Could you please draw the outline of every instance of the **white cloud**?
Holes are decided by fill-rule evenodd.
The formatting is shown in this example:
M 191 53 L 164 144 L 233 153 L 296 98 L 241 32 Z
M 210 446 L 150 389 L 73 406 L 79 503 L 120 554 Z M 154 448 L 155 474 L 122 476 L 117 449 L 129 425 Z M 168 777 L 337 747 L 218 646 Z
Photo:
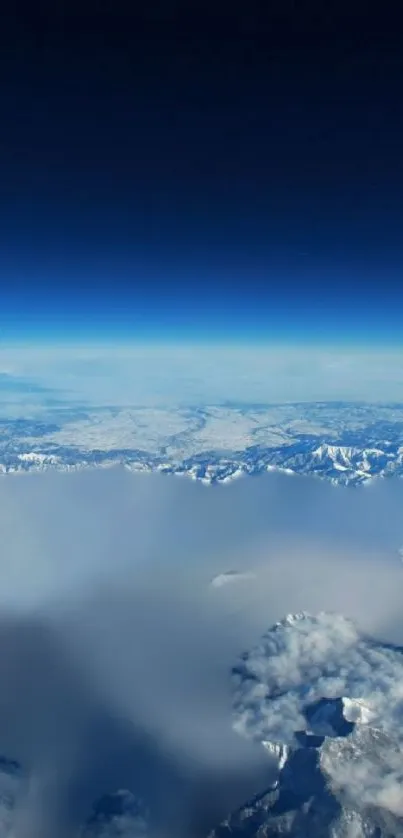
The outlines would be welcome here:
M 390 812 L 397 817 L 403 817 L 403 743 L 395 737 L 391 737 L 378 729 L 359 724 L 352 735 L 341 740 L 328 740 L 322 749 L 321 763 L 333 789 L 348 803 L 354 806 L 377 806 Z M 393 732 L 399 736 L 400 731 L 398 729 Z
M 304 614 L 289 616 L 265 633 L 258 646 L 239 660 L 234 673 L 234 726 L 237 732 L 262 742 L 268 741 L 297 746 L 296 732 L 303 731 L 327 737 L 320 750 L 320 764 L 338 800 L 358 811 L 375 806 L 396 817 L 403 817 L 403 651 L 380 644 L 361 634 L 352 622 L 339 615 L 322 613 L 316 616 Z M 332 699 L 349 697 L 341 711 L 344 718 L 356 723 L 350 732 L 339 729 L 331 716 L 337 706 Z
M 228 571 L 215 576 L 211 581 L 211 586 L 214 588 L 220 588 L 226 585 L 231 585 L 236 583 L 254 580 L 256 578 L 255 574 L 251 572 L 246 572 Z
M 370 492 L 342 492 L 316 481 L 271 477 L 211 489 L 170 477 L 133 475 L 119 471 L 40 475 L 0 480 L 0 597 L 0 752 L 17 759 L 36 779 L 29 798 L 30 829 L 17 838 L 71 838 L 70 823 L 63 821 L 67 802 L 79 800 L 80 806 L 71 813 L 73 825 L 84 821 L 100 793 L 125 786 L 142 796 L 153 811 L 162 813 L 176 838 L 185 834 L 181 818 L 203 814 L 206 832 L 227 813 L 270 782 L 270 765 L 264 749 L 236 735 L 231 728 L 231 698 L 228 674 L 233 661 L 269 625 L 289 609 L 341 609 L 372 630 L 384 632 L 389 625 L 403 638 L 401 615 L 403 580 L 401 563 L 381 550 L 385 521 L 389 530 L 401 528 L 401 484 L 384 484 Z M 210 581 L 232 567 L 250 575 L 247 582 L 213 588 Z M 34 833 L 32 826 L 35 811 L 43 817 Z M 317 643 L 317 651 L 329 647 L 329 639 Z M 345 645 L 345 632 L 340 628 L 340 643 Z
M 113 794 L 109 794 L 98 803 L 96 810 L 86 824 L 80 831 L 79 838 L 145 838 L 149 833 L 148 813 L 142 802 L 137 799 L 129 790 L 120 790 Z
M 360 634 L 352 622 L 339 615 L 322 613 L 316 616 L 302 615 L 287 619 L 276 625 L 263 636 L 258 646 L 242 658 L 237 665 L 234 677 L 235 691 L 234 701 L 237 730 L 259 741 L 270 740 L 288 745 L 295 741 L 294 732 L 312 729 L 312 722 L 306 718 L 306 709 L 323 698 L 333 699 L 343 697 L 359 699 L 367 709 L 364 715 L 372 724 L 395 735 L 402 728 L 403 714 L 403 655 L 395 650 L 376 643 Z M 323 732 L 317 728 L 314 732 Z

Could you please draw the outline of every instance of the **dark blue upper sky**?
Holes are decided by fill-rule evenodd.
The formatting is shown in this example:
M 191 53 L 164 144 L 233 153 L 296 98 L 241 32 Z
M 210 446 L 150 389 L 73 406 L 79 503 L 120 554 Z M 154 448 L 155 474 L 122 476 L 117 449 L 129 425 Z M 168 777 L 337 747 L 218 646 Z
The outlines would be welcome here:
M 143 4 L 73 2 L 45 3 L 10 10 L 1 34 L 0 252 L 3 330 L 95 332 L 108 329 L 116 335 L 203 335 L 209 326 L 215 336 L 400 340 L 403 255 L 403 59 L 401 29 L 386 9 L 373 17 L 359 4 L 294 4 L 285 0 L 264 4 L 234 2 L 230 11 L 222 2 L 188 3 L 160 0 Z

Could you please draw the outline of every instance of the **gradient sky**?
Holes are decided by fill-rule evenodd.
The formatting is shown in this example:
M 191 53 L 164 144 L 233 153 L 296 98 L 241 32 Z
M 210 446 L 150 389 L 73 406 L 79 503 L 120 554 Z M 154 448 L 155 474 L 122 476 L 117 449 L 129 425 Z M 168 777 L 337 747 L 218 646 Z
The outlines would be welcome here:
M 400 343 L 403 294 L 403 188 L 402 31 L 386 10 L 376 17 L 356 4 L 308 3 L 300 6 L 284 0 L 266 4 L 233 2 L 230 16 L 225 3 L 155 0 L 143 4 L 52 2 L 8 8 L 1 32 L 0 95 L 2 118 L 0 152 L 0 258 L 3 335 L 106 334 L 135 338 L 220 338 Z

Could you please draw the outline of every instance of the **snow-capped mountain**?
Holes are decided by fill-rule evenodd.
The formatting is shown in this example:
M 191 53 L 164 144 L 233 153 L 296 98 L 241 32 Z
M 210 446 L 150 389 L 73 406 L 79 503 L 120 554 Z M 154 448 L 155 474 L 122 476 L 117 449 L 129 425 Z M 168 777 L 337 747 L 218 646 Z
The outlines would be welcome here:
M 351 622 L 338 615 L 301 613 L 289 615 L 269 629 L 255 648 L 243 655 L 233 669 L 235 728 L 238 732 L 259 741 L 278 763 L 278 778 L 266 791 L 243 805 L 212 832 L 210 838 L 223 838 L 227 835 L 266 838 L 284 835 L 302 838 L 394 838 L 403 835 L 403 733 L 401 725 L 401 681 L 403 673 L 403 654 L 401 649 L 380 644 L 360 634 Z
M 358 485 L 378 476 L 403 476 L 403 405 L 359 405 L 352 403 L 305 403 L 258 406 L 218 406 L 156 410 L 127 408 L 80 409 L 46 409 L 42 418 L 0 418 L 0 473 L 49 470 L 66 470 L 122 464 L 132 471 L 156 471 L 166 474 L 184 475 L 207 484 L 230 481 L 246 475 L 256 475 L 269 471 L 280 471 L 293 474 L 313 474 L 344 485 Z
M 210 838 L 220 838 L 240 836 L 247 838 L 270 838 L 287 835 L 297 838 L 398 838 L 403 835 L 403 816 L 382 805 L 375 799 L 371 801 L 368 794 L 364 794 L 361 800 L 355 793 L 351 794 L 347 779 L 350 772 L 353 776 L 357 765 L 364 765 L 367 772 L 379 768 L 387 772 L 382 763 L 383 756 L 396 747 L 396 743 L 382 732 L 360 724 L 349 737 L 328 739 L 318 748 L 310 746 L 292 749 L 280 770 L 278 781 L 262 794 L 249 801 L 229 817 L 211 833 Z M 332 767 L 335 763 L 342 765 L 347 781 L 343 784 L 332 775 Z

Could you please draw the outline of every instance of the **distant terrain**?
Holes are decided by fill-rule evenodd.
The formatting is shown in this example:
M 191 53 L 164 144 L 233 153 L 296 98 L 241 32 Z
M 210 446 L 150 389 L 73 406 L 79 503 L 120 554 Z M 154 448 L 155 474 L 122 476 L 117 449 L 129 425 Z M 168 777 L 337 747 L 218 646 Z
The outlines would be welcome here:
M 134 471 L 154 471 L 187 476 L 207 483 L 224 482 L 246 475 L 255 475 L 274 470 L 288 473 L 318 475 L 338 484 L 359 485 L 376 477 L 403 476 L 403 404 L 375 404 L 344 402 L 304 402 L 266 405 L 243 405 L 235 404 L 172 408 L 126 407 L 93 407 L 44 403 L 43 409 L 27 410 L 24 416 L 7 415 L 7 404 L 3 404 L 0 419 L 0 472 L 13 472 L 52 469 L 66 470 L 120 464 Z

